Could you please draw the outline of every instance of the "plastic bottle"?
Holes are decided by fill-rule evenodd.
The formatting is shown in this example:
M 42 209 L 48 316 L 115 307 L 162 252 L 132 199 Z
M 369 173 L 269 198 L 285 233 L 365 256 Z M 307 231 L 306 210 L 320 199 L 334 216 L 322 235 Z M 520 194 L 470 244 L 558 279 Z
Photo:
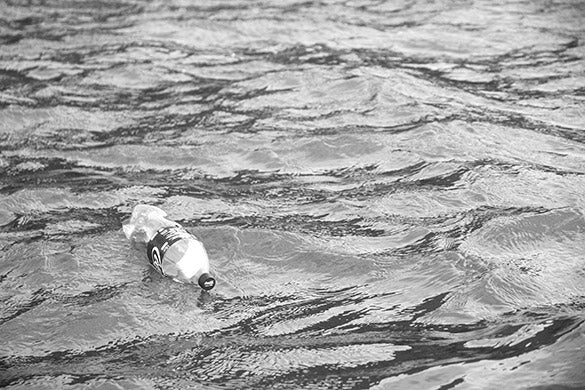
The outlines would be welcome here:
M 211 290 L 215 285 L 215 280 L 209 273 L 209 261 L 205 248 L 199 240 L 188 232 L 178 223 L 165 218 L 167 214 L 158 207 L 147 205 L 136 205 L 131 217 L 123 226 L 123 231 L 127 238 L 133 242 L 146 244 L 147 254 L 150 263 L 157 271 L 178 281 L 186 283 L 195 283 L 205 290 Z

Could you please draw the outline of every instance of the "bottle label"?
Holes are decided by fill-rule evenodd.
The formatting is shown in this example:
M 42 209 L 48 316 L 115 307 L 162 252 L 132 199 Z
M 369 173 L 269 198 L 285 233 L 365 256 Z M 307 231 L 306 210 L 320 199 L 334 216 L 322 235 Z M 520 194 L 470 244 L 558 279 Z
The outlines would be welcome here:
M 165 275 L 162 265 L 165 254 L 171 245 L 182 239 L 192 237 L 182 226 L 171 226 L 159 229 L 147 245 L 147 254 L 150 264 L 163 275 Z

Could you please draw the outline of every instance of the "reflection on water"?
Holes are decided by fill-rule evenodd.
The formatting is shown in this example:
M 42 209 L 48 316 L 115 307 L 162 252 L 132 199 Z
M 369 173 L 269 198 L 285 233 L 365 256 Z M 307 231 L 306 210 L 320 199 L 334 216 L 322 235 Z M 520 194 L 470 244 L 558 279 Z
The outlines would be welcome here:
M 580 1 L 520 3 L 509 1 L 488 2 L 358 1 L 300 2 L 13 1 L 4 1 L 0 27 L 0 384 L 12 388 L 292 388 L 436 389 L 582 387 L 584 354 L 585 238 L 585 71 L 585 8 Z M 119 227 L 136 203 L 158 204 L 206 244 L 219 285 L 210 294 L 163 278 L 147 267 L 145 256 L 128 245 Z

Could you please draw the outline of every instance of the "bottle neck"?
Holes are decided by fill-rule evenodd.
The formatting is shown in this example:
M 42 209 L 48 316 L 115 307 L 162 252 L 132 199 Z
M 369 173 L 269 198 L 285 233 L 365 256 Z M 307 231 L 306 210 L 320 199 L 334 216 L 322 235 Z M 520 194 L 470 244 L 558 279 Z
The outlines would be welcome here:
M 216 282 L 214 278 L 208 273 L 204 273 L 198 278 L 197 282 L 201 288 L 207 291 L 211 290 L 215 286 Z

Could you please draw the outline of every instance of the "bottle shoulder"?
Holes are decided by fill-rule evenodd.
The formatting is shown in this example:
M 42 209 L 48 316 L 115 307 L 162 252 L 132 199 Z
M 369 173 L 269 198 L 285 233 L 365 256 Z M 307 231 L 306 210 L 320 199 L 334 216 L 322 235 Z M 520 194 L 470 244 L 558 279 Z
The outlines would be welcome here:
M 194 237 L 183 238 L 170 245 L 165 253 L 162 264 L 164 272 L 174 277 L 183 281 L 188 282 L 194 277 L 209 271 L 209 260 L 205 249 L 202 243 Z

